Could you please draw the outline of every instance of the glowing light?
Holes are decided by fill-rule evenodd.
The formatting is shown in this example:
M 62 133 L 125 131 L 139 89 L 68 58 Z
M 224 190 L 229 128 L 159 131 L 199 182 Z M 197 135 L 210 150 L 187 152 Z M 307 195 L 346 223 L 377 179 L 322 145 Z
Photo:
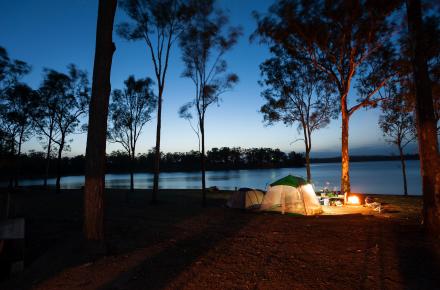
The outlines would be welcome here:
M 350 196 L 349 195 L 347 203 L 350 204 L 356 204 L 356 205 L 360 204 L 360 201 L 358 197 L 354 195 Z

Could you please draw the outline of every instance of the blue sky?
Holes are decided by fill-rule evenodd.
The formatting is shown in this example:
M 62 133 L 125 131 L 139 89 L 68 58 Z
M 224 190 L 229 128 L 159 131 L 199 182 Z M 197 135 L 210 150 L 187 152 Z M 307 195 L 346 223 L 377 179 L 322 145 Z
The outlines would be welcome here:
M 46 67 L 61 71 L 70 63 L 74 63 L 91 74 L 93 69 L 97 10 L 97 0 L 73 0 L 69 1 L 51 0 L 18 0 L 10 1 L 0 0 L 0 45 L 6 48 L 11 57 L 23 60 L 32 65 L 32 73 L 23 80 L 36 89 L 42 80 L 42 69 Z M 224 95 L 220 105 L 209 108 L 206 123 L 206 148 L 226 146 L 257 147 L 268 147 L 279 148 L 284 151 L 304 152 L 302 141 L 290 143 L 300 137 L 295 127 L 287 127 L 282 124 L 267 127 L 262 122 L 262 116 L 258 111 L 265 101 L 260 97 L 261 87 L 256 83 L 260 78 L 258 65 L 269 56 L 268 48 L 255 42 L 249 43 L 249 35 L 254 31 L 256 24 L 251 14 L 253 10 L 265 12 L 272 1 L 254 0 L 219 0 L 218 5 L 229 12 L 231 25 L 242 25 L 244 34 L 237 45 L 226 56 L 230 71 L 238 74 L 240 81 L 233 91 Z M 186 121 L 178 117 L 177 111 L 181 105 L 191 100 L 193 89 L 191 81 L 180 77 L 183 68 L 178 47 L 176 45 L 172 52 L 164 95 L 162 138 L 162 151 L 186 151 L 197 148 L 197 138 Z M 124 80 L 131 74 L 139 78 L 148 76 L 153 78 L 153 68 L 144 42 L 128 42 L 115 34 L 114 39 L 117 49 L 114 55 L 111 80 L 113 88 L 121 88 Z M 352 116 L 350 124 L 350 154 L 395 154 L 397 150 L 385 143 L 377 124 L 380 110 L 359 110 Z M 334 120 L 331 124 L 313 135 L 313 148 L 312 156 L 319 157 L 340 155 L 340 120 Z M 155 118 L 145 128 L 138 146 L 138 152 L 144 152 L 153 147 L 155 143 Z M 85 154 L 86 134 L 72 135 L 71 151 L 68 155 Z M 25 144 L 24 149 L 43 150 L 35 138 Z M 127 19 L 124 13 L 118 9 L 115 22 L 117 24 Z M 121 148 L 115 144 L 109 144 L 107 152 Z M 410 153 L 416 153 L 416 146 L 412 145 L 406 150 Z

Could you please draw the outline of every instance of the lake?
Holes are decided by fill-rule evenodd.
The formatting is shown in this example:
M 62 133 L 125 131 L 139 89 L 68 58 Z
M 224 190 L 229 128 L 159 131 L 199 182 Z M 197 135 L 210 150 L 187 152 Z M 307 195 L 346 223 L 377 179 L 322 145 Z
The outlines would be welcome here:
M 354 192 L 386 194 L 403 194 L 403 188 L 400 161 L 373 161 L 371 162 L 352 162 L 350 171 L 352 190 Z M 208 187 L 215 186 L 221 189 L 231 189 L 245 187 L 264 189 L 272 182 L 289 174 L 306 177 L 306 168 L 278 168 L 273 169 L 232 170 L 226 171 L 209 171 L 206 175 Z M 331 190 L 338 190 L 340 185 L 340 163 L 316 163 L 311 166 L 313 183 L 317 190 L 327 187 Z M 200 188 L 200 172 L 175 172 L 171 173 L 160 173 L 160 188 L 174 188 L 191 189 Z M 419 161 L 410 159 L 407 163 L 408 193 L 412 195 L 421 195 L 421 182 Z M 123 189 L 129 187 L 129 174 L 106 174 L 106 187 Z M 84 183 L 84 176 L 66 176 L 61 179 L 61 188 L 70 189 L 80 188 Z M 152 188 L 153 175 L 148 173 L 136 173 L 135 178 L 135 188 L 141 189 Z M 21 180 L 20 186 L 42 185 L 42 180 L 35 179 Z M 55 185 L 55 179 L 51 179 L 47 182 L 51 185 Z

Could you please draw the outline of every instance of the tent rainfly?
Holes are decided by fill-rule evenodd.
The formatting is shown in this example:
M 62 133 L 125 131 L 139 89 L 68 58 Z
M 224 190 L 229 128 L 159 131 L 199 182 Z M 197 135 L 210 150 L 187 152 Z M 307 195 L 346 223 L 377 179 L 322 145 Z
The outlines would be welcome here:
M 294 213 L 306 215 L 314 215 L 322 213 L 322 208 L 313 189 L 312 185 L 302 178 L 290 175 L 276 181 L 269 186 L 261 205 L 260 210 L 267 211 L 276 211 L 284 213 Z

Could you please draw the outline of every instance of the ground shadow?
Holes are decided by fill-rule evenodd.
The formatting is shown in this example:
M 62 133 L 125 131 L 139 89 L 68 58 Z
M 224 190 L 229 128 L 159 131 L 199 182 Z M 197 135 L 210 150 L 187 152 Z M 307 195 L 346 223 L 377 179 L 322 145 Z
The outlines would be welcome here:
M 369 218 L 370 226 L 364 228 L 365 245 L 363 249 L 364 256 L 360 273 L 360 287 L 366 289 L 386 289 L 390 288 L 407 289 L 439 289 L 440 285 L 440 272 L 439 253 L 434 249 L 435 241 L 430 239 L 424 232 L 422 226 L 414 221 L 402 220 L 385 220 L 381 217 Z
M 0 285 L 0 289 L 29 289 L 68 268 L 93 262 L 105 256 L 123 255 L 140 248 L 147 248 L 171 239 L 182 230 L 178 225 L 194 218 L 208 209 L 201 208 L 201 194 L 187 194 L 191 191 L 178 191 L 174 194 L 169 191 L 160 192 L 159 198 L 160 202 L 154 206 L 148 202 L 152 192 L 146 191 L 137 191 L 131 195 L 127 203 L 124 191 L 118 190 L 107 190 L 105 199 L 106 215 L 106 241 L 104 249 L 99 247 L 92 250 L 82 239 L 82 192 L 78 190 L 74 191 L 67 190 L 57 196 L 52 193 L 41 193 L 33 196 L 24 192 L 18 199 L 23 205 L 16 210 L 27 218 L 27 249 L 29 265 L 23 273 L 14 277 Z M 189 236 L 165 251 L 153 261 L 165 260 L 175 254 L 177 260 L 180 255 L 176 251 L 189 244 L 198 243 L 205 239 L 205 233 L 201 232 L 194 236 Z M 216 238 L 205 242 L 200 249 L 196 247 L 193 252 L 188 252 L 176 265 L 175 270 L 181 269 L 195 257 L 204 251 L 217 240 L 221 239 L 223 234 L 219 233 Z M 219 208 L 226 200 L 214 196 L 208 199 L 208 207 Z M 154 277 L 159 284 L 167 280 L 166 276 L 158 278 Z M 239 224 L 246 222 L 244 217 Z M 225 236 L 233 233 L 228 231 Z
M 398 241 L 397 246 L 399 261 L 399 266 L 405 285 L 405 289 L 440 289 L 440 257 L 439 248 L 434 246 L 439 242 L 428 235 L 420 224 L 403 224 L 399 225 L 396 225 L 395 230 Z
M 160 289 L 166 286 L 184 270 L 199 259 L 221 242 L 233 236 L 253 218 L 253 214 L 237 211 L 232 214 L 226 214 L 222 217 L 209 225 L 201 231 L 194 235 L 189 236 L 185 239 L 177 241 L 159 253 L 146 259 L 139 264 L 117 277 L 99 289 Z M 173 288 L 179 289 L 185 285 L 173 285 Z M 228 227 L 223 226 L 228 224 Z

